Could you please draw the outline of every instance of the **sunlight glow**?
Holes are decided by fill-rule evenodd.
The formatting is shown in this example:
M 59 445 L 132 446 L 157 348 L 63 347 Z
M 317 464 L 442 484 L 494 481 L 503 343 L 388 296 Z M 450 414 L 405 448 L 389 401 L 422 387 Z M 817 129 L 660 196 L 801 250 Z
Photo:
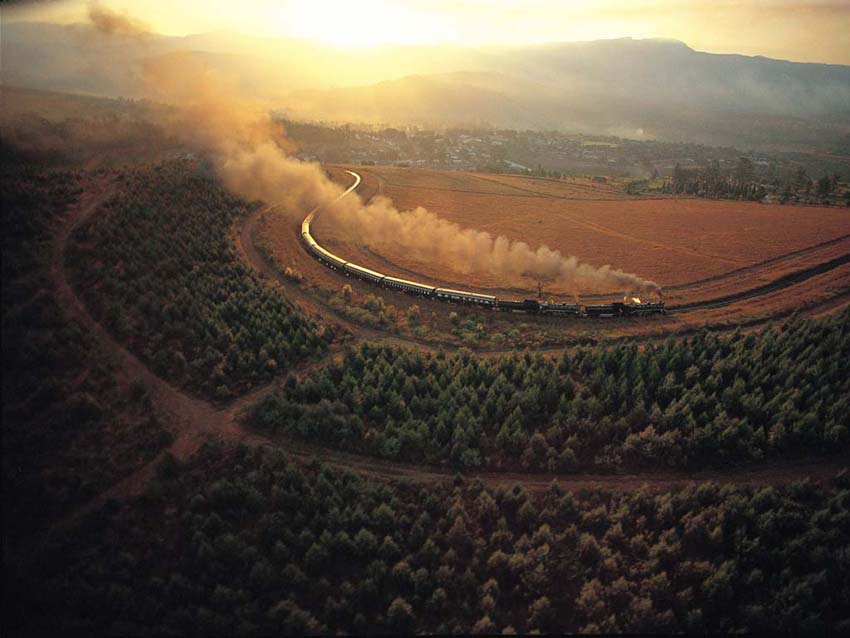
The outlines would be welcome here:
M 340 48 L 360 48 L 402 44 L 413 45 L 507 46 L 622 37 L 680 39 L 699 51 L 756 54 L 802 61 L 850 63 L 850 40 L 846 36 L 850 23 L 850 2 L 843 0 L 623 0 L 242 0 L 237 3 L 227 0 L 99 0 L 103 6 L 140 17 L 156 33 L 176 36 L 209 32 L 225 32 L 277 38 L 296 38 L 317 41 Z M 43 20 L 64 23 L 85 21 L 87 0 L 54 0 L 13 3 L 3 8 L 3 20 Z
M 421 11 L 385 0 L 360 0 L 356 2 L 345 0 L 318 0 L 308 3 L 300 3 L 294 7 L 291 14 L 281 17 L 287 24 L 280 24 L 281 29 L 296 37 L 323 42 L 338 47 L 360 48 L 388 44 L 440 44 L 453 41 L 458 36 L 448 23 Z

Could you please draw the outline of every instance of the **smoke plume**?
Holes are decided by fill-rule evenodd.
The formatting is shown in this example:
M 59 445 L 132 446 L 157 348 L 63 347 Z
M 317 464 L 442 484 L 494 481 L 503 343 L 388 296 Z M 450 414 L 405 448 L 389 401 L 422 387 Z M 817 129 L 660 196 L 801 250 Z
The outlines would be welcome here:
M 524 242 L 512 240 L 504 236 L 494 236 L 487 232 L 461 227 L 457 224 L 443 219 L 421 207 L 409 211 L 399 212 L 388 198 L 378 197 L 366 207 L 356 200 L 339 202 L 336 222 L 342 224 L 348 233 L 358 238 L 367 245 L 397 249 L 401 246 L 406 254 L 421 262 L 451 264 L 454 270 L 466 274 L 495 274 L 505 285 L 528 285 L 530 280 L 552 284 L 577 292 L 610 290 L 643 291 L 658 291 L 657 284 L 609 266 L 596 267 L 579 261 L 576 257 L 566 256 L 544 245 L 534 249 Z
M 93 26 L 102 33 L 109 35 L 122 35 L 134 37 L 141 37 L 149 35 L 150 31 L 147 24 L 125 13 L 119 13 L 101 5 L 96 0 L 88 3 L 88 17 Z
M 497 274 L 506 285 L 527 285 L 533 281 L 548 282 L 576 292 L 610 290 L 645 291 L 659 289 L 656 284 L 608 266 L 595 267 L 544 246 L 533 249 L 526 243 L 459 226 L 421 208 L 400 212 L 386 197 L 378 197 L 366 206 L 355 193 L 337 201 L 343 189 L 328 179 L 319 165 L 300 161 L 291 155 L 293 148 L 282 127 L 271 119 L 268 109 L 238 101 L 232 97 L 238 93 L 238 87 L 189 53 L 158 60 L 145 66 L 144 75 L 149 89 L 157 96 L 180 106 L 169 128 L 174 135 L 211 157 L 224 184 L 249 199 L 280 203 L 283 210 L 298 217 L 314 206 L 323 205 L 322 215 L 329 215 L 350 236 L 369 246 L 399 249 L 424 262 L 451 264 L 457 272 Z

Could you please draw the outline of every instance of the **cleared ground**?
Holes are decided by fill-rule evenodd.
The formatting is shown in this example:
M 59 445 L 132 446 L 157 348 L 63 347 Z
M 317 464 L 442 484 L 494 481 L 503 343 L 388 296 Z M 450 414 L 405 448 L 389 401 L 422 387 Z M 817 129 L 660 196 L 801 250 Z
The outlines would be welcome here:
M 533 246 L 544 244 L 597 266 L 608 264 L 656 281 L 684 299 L 693 297 L 685 285 L 738 271 L 840 238 L 844 239 L 801 255 L 799 264 L 789 257 L 770 267 L 797 269 L 850 251 L 850 209 L 775 205 L 719 200 L 628 197 L 617 183 L 597 184 L 577 178 L 566 182 L 509 176 L 370 167 L 358 169 L 366 182 L 364 190 L 379 190 L 403 209 L 422 206 L 458 224 L 522 240 Z M 386 270 L 393 266 L 402 274 L 418 274 L 431 281 L 501 290 L 499 281 L 483 275 L 472 281 L 458 275 L 449 264 L 418 263 L 400 250 L 389 250 L 380 255 L 350 244 L 319 216 L 315 229 L 331 250 L 352 251 L 367 265 Z M 729 285 L 745 273 L 729 277 Z M 552 288 L 552 294 L 569 292 Z
M 783 289 L 773 289 L 718 307 L 713 306 L 666 316 L 603 322 L 590 322 L 586 320 L 483 312 L 409 296 L 345 277 L 321 265 L 305 251 L 300 241 L 300 226 L 293 217 L 270 213 L 256 217 L 252 225 L 258 241 L 267 246 L 278 263 L 296 268 L 305 278 L 305 286 L 298 288 L 309 297 L 320 289 L 331 295 L 348 282 L 359 299 L 374 292 L 401 310 L 416 302 L 438 331 L 451 329 L 448 318 L 451 311 L 457 311 L 463 317 L 468 314 L 485 325 L 488 332 L 508 334 L 516 329 L 523 335 L 523 347 L 549 347 L 587 337 L 643 336 L 652 338 L 694 330 L 706 325 L 721 326 L 751 325 L 798 310 L 813 313 L 822 308 L 838 309 L 850 302 L 850 264 L 839 264 L 822 273 L 812 272 L 805 280 Z M 850 253 L 850 237 L 840 236 L 814 245 L 796 249 L 765 260 L 752 259 L 748 265 L 727 268 L 719 274 L 667 287 L 665 297 L 670 307 L 721 299 L 730 295 L 744 295 L 790 275 L 814 268 Z M 383 255 L 345 241 L 319 214 L 313 228 L 317 238 L 340 255 L 381 271 L 441 285 L 454 285 L 484 289 L 482 285 L 433 264 L 406 265 L 404 255 Z M 366 200 L 389 189 L 388 183 L 379 178 L 372 167 L 351 167 L 364 178 L 357 192 Z M 821 210 L 838 219 L 850 219 L 850 210 L 799 208 L 801 212 Z M 497 294 L 523 297 L 534 296 L 534 290 L 508 290 L 492 287 Z M 410 171 L 411 176 L 432 181 L 441 175 L 434 171 Z M 337 167 L 330 171 L 341 184 L 350 185 L 353 179 Z M 508 347 L 510 340 L 502 346 L 495 342 L 480 342 L 476 348 L 485 350 Z M 513 177 L 469 175 L 474 179 L 519 179 Z M 719 203 L 714 201 L 680 200 L 709 206 Z M 462 173 L 445 173 L 447 180 L 464 178 Z M 542 180 L 522 180 L 530 186 Z M 420 189 L 421 194 L 428 195 L 428 189 Z

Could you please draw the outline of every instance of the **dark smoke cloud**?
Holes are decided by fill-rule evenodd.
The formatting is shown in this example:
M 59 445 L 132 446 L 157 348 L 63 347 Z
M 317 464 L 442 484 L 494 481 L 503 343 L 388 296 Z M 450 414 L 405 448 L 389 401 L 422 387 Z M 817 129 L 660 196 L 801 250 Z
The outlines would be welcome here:
M 104 6 L 95 0 L 88 4 L 88 17 L 93 26 L 99 31 L 107 35 L 121 35 L 133 37 L 145 37 L 151 34 L 147 24 L 126 13 L 119 13 Z
M 575 292 L 603 291 L 612 289 L 634 291 L 659 290 L 655 283 L 609 266 L 596 267 L 579 261 L 576 257 L 566 256 L 544 245 L 534 248 L 523 242 L 469 228 L 463 228 L 457 224 L 441 218 L 421 207 L 409 211 L 399 212 L 389 199 L 378 197 L 366 207 L 359 202 L 339 203 L 334 207 L 343 209 L 335 218 L 336 223 L 343 225 L 349 235 L 356 237 L 368 245 L 397 249 L 400 245 L 406 254 L 421 262 L 450 264 L 455 271 L 466 274 L 490 274 L 498 276 L 503 285 L 527 285 L 530 280 L 557 285 Z

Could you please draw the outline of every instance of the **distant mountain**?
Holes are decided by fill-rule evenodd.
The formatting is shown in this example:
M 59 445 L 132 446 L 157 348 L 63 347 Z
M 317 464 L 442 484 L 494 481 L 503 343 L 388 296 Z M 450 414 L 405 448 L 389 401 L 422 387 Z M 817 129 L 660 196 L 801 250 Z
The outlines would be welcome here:
M 303 89 L 329 88 L 373 83 L 412 74 L 425 74 L 465 69 L 461 61 L 479 68 L 483 55 L 473 50 L 454 47 L 399 47 L 391 49 L 344 51 L 303 40 L 278 38 L 258 38 L 226 32 L 195 34 L 182 37 L 163 36 L 154 34 L 141 38 L 118 35 L 105 36 L 86 24 L 59 25 L 47 23 L 3 23 L 0 47 L 2 54 L 2 83 L 48 90 L 73 90 L 111 96 L 130 96 L 143 91 L 138 75 L 142 61 L 179 52 L 190 52 L 211 68 L 238 74 L 248 87 L 254 84 L 252 78 L 265 78 L 256 96 L 263 97 Z
M 471 71 L 414 76 L 364 87 L 293 93 L 286 101 L 292 116 L 340 120 L 459 124 L 485 121 L 497 127 L 559 129 L 725 145 L 795 148 L 828 143 L 850 131 L 850 66 L 793 63 L 758 57 L 707 54 L 695 51 L 680 42 L 626 39 L 488 51 L 488 56 L 476 58 L 481 68 Z
M 554 44 L 506 52 L 498 67 L 500 72 L 529 79 L 577 93 L 623 97 L 644 104 L 656 104 L 742 111 L 756 111 L 773 114 L 807 116 L 850 110 L 850 66 L 795 63 L 760 57 L 710 54 L 695 51 L 679 41 L 618 39 L 589 42 Z
M 502 74 L 463 73 L 408 77 L 367 86 L 294 92 L 282 100 L 287 116 L 296 119 L 452 126 L 488 125 L 507 128 L 570 131 L 613 135 L 636 139 L 658 139 L 674 141 L 692 141 L 711 145 L 782 149 L 805 149 L 830 144 L 839 136 L 850 134 L 850 110 L 800 116 L 752 105 L 712 104 L 712 100 L 686 96 L 666 102 L 645 89 L 626 96 L 619 91 L 604 91 L 602 87 L 560 88 Z
M 100 36 L 88 25 L 4 24 L 2 43 L 2 80 L 4 84 L 106 95 L 144 96 L 139 70 L 145 62 L 166 60 L 175 53 L 189 51 L 199 64 L 238 77 L 241 90 L 249 96 L 264 99 L 290 116 L 318 120 L 426 124 L 435 126 L 481 124 L 518 128 L 557 129 L 757 147 L 805 148 L 825 144 L 850 132 L 850 66 L 793 63 L 765 58 L 701 53 L 678 41 L 624 39 L 518 47 L 400 47 L 347 51 L 298 40 L 248 37 L 226 33 L 199 34 L 180 38 L 156 36 L 140 39 Z

